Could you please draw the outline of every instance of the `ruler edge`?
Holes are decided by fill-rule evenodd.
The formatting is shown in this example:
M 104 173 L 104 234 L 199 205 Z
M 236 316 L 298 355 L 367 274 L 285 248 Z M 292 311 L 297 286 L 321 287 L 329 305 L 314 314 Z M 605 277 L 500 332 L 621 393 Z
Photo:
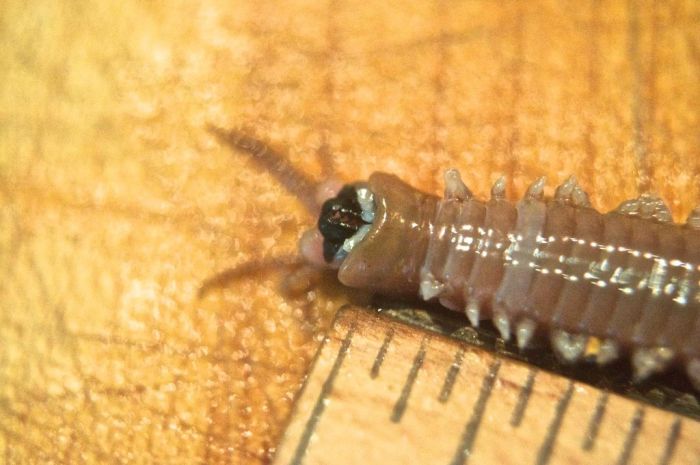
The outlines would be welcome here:
M 422 326 L 398 319 L 375 309 L 365 306 L 350 304 L 344 304 L 338 310 L 332 321 L 324 338 L 310 362 L 302 385 L 295 395 L 293 401 L 293 406 L 283 424 L 283 431 L 275 444 L 275 450 L 270 459 L 270 465 L 276 465 L 281 450 L 281 446 L 289 440 L 288 434 L 292 423 L 300 408 L 300 400 L 306 392 L 312 375 L 324 350 L 331 340 L 331 332 L 343 329 L 347 332 L 355 330 L 358 316 L 364 313 L 371 318 L 379 319 L 390 325 L 398 323 L 403 326 L 405 330 L 430 333 L 430 339 L 442 339 L 444 343 L 455 344 L 463 349 L 487 353 L 497 361 L 502 360 L 524 368 L 540 370 L 553 376 L 559 377 L 569 382 L 569 388 L 574 389 L 577 384 L 584 386 L 608 397 L 613 396 L 638 405 L 640 409 L 649 409 L 673 416 L 678 419 L 700 424 L 699 420 L 681 413 L 673 411 L 596 386 L 583 381 L 571 378 L 561 373 L 532 365 L 525 362 L 471 343 L 462 339 L 438 332 Z M 337 337 L 339 344 L 343 343 L 343 337 Z M 334 362 L 337 356 L 332 358 Z
M 320 357 L 324 349 L 329 343 L 331 339 L 331 332 L 335 330 L 340 320 L 349 318 L 345 315 L 350 313 L 352 308 L 367 310 L 366 308 L 349 304 L 344 304 L 338 309 L 321 342 L 317 348 L 314 355 L 308 364 L 301 387 L 297 390 L 292 401 L 292 406 L 285 419 L 281 424 L 281 428 L 282 432 L 275 443 L 275 450 L 270 459 L 270 464 L 275 464 L 280 450 L 279 446 L 287 440 L 290 426 L 300 407 L 300 400 L 306 392 L 312 374 L 316 368 Z

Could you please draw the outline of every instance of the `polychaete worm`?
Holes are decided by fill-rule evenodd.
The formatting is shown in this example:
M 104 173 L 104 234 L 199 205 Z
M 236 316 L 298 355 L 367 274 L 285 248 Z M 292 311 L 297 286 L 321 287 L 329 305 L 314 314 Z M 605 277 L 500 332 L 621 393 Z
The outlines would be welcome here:
M 557 188 L 552 198 L 544 198 L 544 177 L 536 180 L 517 204 L 506 200 L 504 178 L 494 183 L 489 200 L 479 200 L 463 183 L 457 170 L 446 170 L 444 198 L 419 191 L 392 174 L 376 172 L 365 181 L 348 184 L 306 182 L 301 175 L 278 170 L 280 155 L 259 141 L 236 131 L 213 130 L 224 142 L 250 153 L 288 185 L 297 182 L 311 212 L 317 208 L 318 223 L 300 237 L 300 257 L 315 267 L 335 269 L 342 285 L 384 295 L 436 300 L 446 308 L 464 313 L 473 327 L 490 318 L 504 340 L 514 339 L 521 351 L 527 349 L 535 336 L 548 338 L 556 355 L 564 362 L 572 363 L 593 357 L 600 366 L 629 355 L 636 382 L 677 364 L 683 367 L 696 389 L 700 391 L 700 207 L 693 209 L 684 225 L 674 223 L 669 209 L 660 198 L 647 194 L 625 202 L 609 213 L 601 213 L 592 208 L 587 195 L 572 176 Z M 318 193 L 312 200 L 309 191 Z

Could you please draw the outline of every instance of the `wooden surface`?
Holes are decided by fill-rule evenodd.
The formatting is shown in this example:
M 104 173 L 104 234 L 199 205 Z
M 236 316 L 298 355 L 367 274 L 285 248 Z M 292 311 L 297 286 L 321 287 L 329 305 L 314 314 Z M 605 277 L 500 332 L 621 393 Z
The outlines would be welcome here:
M 416 463 L 462 465 L 466 463 L 484 465 L 625 464 L 648 465 L 694 464 L 700 457 L 700 422 L 644 405 L 490 353 L 470 345 L 407 325 L 370 310 L 347 306 L 339 312 L 298 400 L 274 461 L 275 465 L 306 465 L 399 464 Z
M 443 169 L 457 166 L 472 189 L 481 196 L 501 173 L 508 177 L 511 198 L 520 195 L 535 175 L 549 175 L 548 193 L 570 173 L 576 173 L 597 207 L 607 209 L 647 188 L 662 194 L 679 220 L 700 200 L 700 26 L 700 4 L 695 1 L 451 1 L 381 2 L 303 1 L 97 2 L 5 0 L 0 7 L 0 435 L 0 460 L 10 463 L 76 462 L 81 463 L 268 463 L 308 365 L 336 310 L 350 297 L 327 285 L 296 299 L 286 299 L 277 291 L 281 273 L 260 271 L 201 301 L 195 298 L 200 282 L 222 268 L 293 253 L 299 233 L 314 220 L 268 175 L 222 146 L 204 129 L 207 124 L 244 128 L 286 150 L 295 165 L 319 178 L 333 167 L 345 179 L 362 178 L 379 169 L 396 173 L 421 188 L 439 193 Z

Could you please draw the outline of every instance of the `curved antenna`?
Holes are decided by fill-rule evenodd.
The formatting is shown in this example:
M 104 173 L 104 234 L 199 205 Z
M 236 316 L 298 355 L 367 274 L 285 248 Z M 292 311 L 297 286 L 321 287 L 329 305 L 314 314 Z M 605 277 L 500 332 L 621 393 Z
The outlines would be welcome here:
M 223 270 L 205 280 L 198 291 L 197 299 L 202 299 L 213 290 L 224 288 L 236 280 L 274 271 L 285 268 L 291 270 L 304 264 L 302 258 L 297 255 L 288 255 L 286 256 L 270 257 L 270 258 L 245 262 L 237 266 Z
M 287 156 L 278 152 L 262 141 L 235 129 L 223 129 L 210 124 L 207 129 L 218 138 L 220 142 L 236 150 L 240 150 L 249 154 L 252 161 L 269 173 L 289 192 L 300 200 L 312 215 L 317 215 L 319 207 L 316 197 L 316 193 L 320 184 L 292 165 Z

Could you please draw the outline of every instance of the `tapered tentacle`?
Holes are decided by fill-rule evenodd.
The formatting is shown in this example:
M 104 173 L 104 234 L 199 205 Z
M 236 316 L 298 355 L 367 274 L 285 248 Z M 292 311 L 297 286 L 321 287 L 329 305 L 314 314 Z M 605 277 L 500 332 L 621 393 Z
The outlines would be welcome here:
M 311 215 L 316 215 L 320 206 L 316 196 L 321 184 L 312 179 L 293 165 L 287 157 L 264 142 L 236 129 L 224 129 L 211 125 L 207 129 L 223 143 L 234 149 L 242 151 L 250 155 L 250 159 L 275 178 L 289 192 L 302 202 Z
M 198 292 L 198 299 L 203 298 L 213 290 L 223 288 L 238 280 L 281 269 L 295 269 L 304 265 L 304 260 L 300 257 L 296 255 L 289 255 L 287 256 L 273 257 L 265 259 L 260 259 L 246 262 L 235 267 L 226 269 L 207 279 L 203 282 Z
M 448 199 L 466 200 L 472 198 L 473 194 L 463 182 L 459 173 L 456 169 L 449 169 L 444 173 L 445 185 L 445 198 Z
M 517 220 L 514 228 L 508 232 L 509 242 L 503 253 L 504 268 L 503 277 L 497 290 L 494 295 L 493 313 L 492 320 L 504 340 L 509 340 L 514 326 L 519 318 L 528 295 L 528 291 L 537 276 L 536 270 L 530 265 L 533 252 L 538 246 L 538 242 L 546 220 L 546 205 L 543 201 L 545 178 L 541 176 L 529 186 L 522 200 L 517 203 Z M 526 342 L 521 336 L 520 343 L 524 349 Z
M 527 348 L 535 332 L 536 328 L 536 322 L 529 318 L 523 318 L 518 324 L 515 331 L 518 348 L 521 350 L 523 350 Z
M 495 182 L 491 189 L 491 198 L 494 200 L 503 200 L 505 197 L 505 188 L 506 182 L 504 176 L 500 176 Z
M 544 190 L 546 179 L 543 175 L 534 181 L 528 188 L 525 194 L 526 199 L 535 201 L 542 200 L 544 194 Z

